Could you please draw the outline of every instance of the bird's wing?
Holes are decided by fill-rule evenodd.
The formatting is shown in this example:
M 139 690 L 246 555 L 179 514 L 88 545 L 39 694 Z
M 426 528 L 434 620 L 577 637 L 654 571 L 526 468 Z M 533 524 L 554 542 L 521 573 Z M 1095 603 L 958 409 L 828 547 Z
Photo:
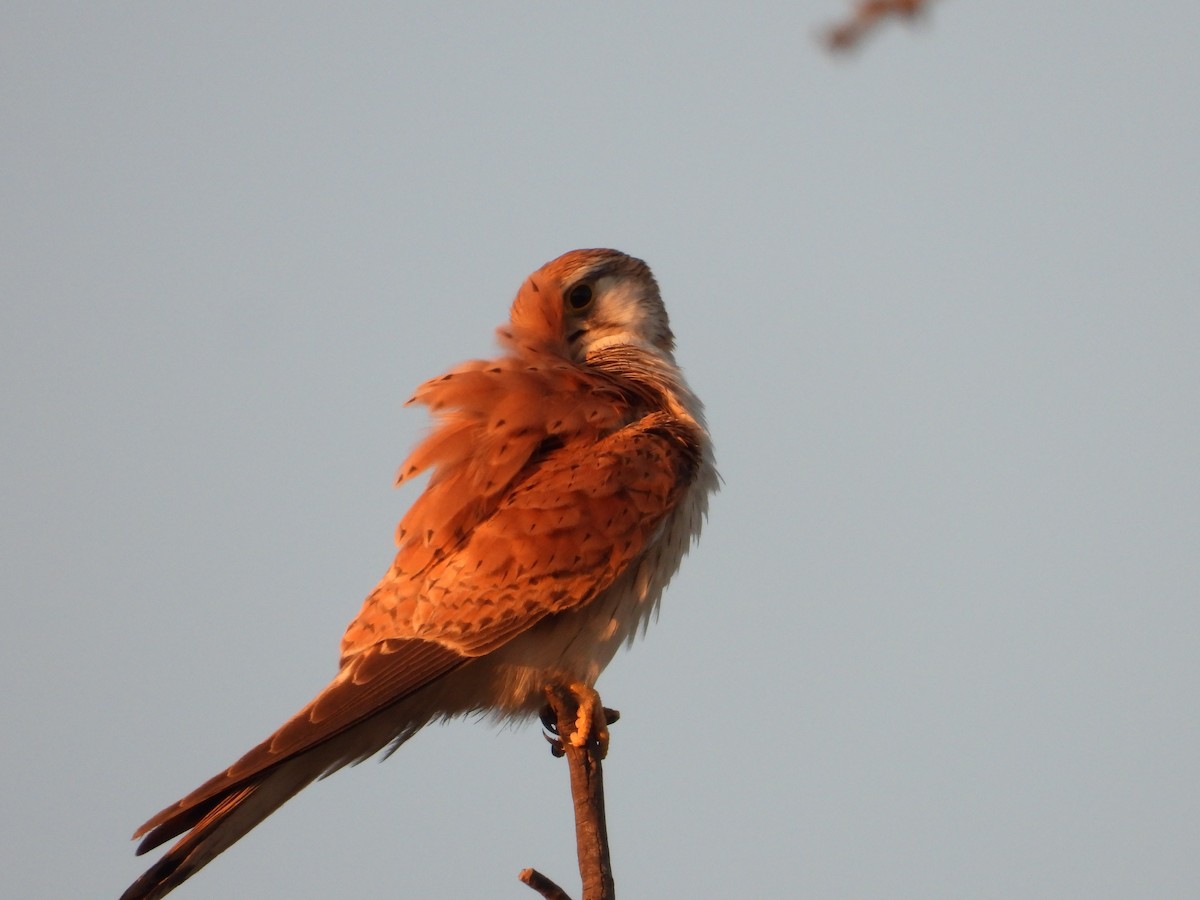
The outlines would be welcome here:
M 342 662 L 383 638 L 436 637 L 440 634 L 454 642 L 452 623 L 460 577 L 481 577 L 463 562 L 465 552 L 484 562 L 484 536 L 521 527 L 516 521 L 523 500 L 520 492 L 534 482 L 550 484 L 556 466 L 591 466 L 594 476 L 602 473 L 593 460 L 603 442 L 639 418 L 636 395 L 614 378 L 594 373 L 530 346 L 512 346 L 513 354 L 494 361 L 472 361 L 422 385 L 410 402 L 426 404 L 438 418 L 437 427 L 417 446 L 400 468 L 398 483 L 432 469 L 428 485 L 397 527 L 398 552 L 392 567 L 349 626 L 342 642 Z M 447 601 L 446 622 L 438 626 L 439 606 Z
M 420 573 L 413 603 L 391 603 L 389 592 L 408 598 L 410 580 L 403 576 L 381 585 L 372 607 L 364 609 L 361 619 L 375 619 L 375 638 L 404 634 L 452 645 L 471 657 L 489 653 L 546 616 L 584 605 L 613 582 L 643 551 L 693 478 L 699 451 L 689 429 L 656 412 L 596 441 L 569 444 L 548 453 L 504 496 L 492 514 L 473 529 L 452 552 Z M 402 608 L 403 619 L 391 619 L 390 611 Z

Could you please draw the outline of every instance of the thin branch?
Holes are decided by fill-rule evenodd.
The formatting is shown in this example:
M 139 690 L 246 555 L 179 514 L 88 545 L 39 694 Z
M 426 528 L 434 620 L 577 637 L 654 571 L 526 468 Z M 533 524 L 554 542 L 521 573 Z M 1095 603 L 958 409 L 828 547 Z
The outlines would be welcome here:
M 594 734 L 589 734 L 583 746 L 576 746 L 572 740 L 577 716 L 575 698 L 567 691 L 556 689 L 549 692 L 551 705 L 558 719 L 558 730 L 569 766 L 576 821 L 576 835 L 583 900 L 614 900 L 615 886 L 611 868 L 605 818 L 601 745 Z
M 913 19 L 927 8 L 931 0 L 859 0 L 856 9 L 850 18 L 842 23 L 829 29 L 825 35 L 826 45 L 832 50 L 847 50 L 855 47 L 887 17 L 901 17 Z
M 539 893 L 546 900 L 571 900 L 568 894 L 554 882 L 533 868 L 527 868 L 518 875 L 519 879 Z
M 572 740 L 577 726 L 580 699 L 570 687 L 552 686 L 546 692 L 553 718 L 553 730 L 559 738 L 551 740 L 553 754 L 566 756 L 569 768 L 576 827 L 576 836 L 583 900 L 615 900 L 615 885 L 612 873 L 606 828 L 603 790 L 602 761 L 604 750 L 598 732 L 605 729 L 605 717 L 610 711 L 605 711 L 592 691 L 595 720 L 580 747 Z M 562 889 L 533 869 L 525 869 L 519 877 L 549 900 L 571 900 Z M 616 720 L 615 713 L 607 717 L 612 721 Z

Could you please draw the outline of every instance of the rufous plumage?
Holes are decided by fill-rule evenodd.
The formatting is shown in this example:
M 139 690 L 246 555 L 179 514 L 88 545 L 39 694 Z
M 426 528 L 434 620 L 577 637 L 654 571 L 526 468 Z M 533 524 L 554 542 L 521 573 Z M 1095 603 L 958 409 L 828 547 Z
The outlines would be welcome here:
M 465 363 L 422 385 L 410 401 L 428 406 L 437 424 L 401 466 L 398 483 L 429 473 L 428 485 L 399 523 L 395 561 L 350 624 L 341 643 L 341 668 L 331 683 L 277 731 L 228 768 L 138 828 L 139 854 L 182 835 L 176 844 L 123 894 L 122 900 L 162 898 L 315 779 L 389 747 L 389 753 L 429 722 L 477 711 L 503 719 L 531 716 L 543 706 L 548 684 L 589 689 L 620 646 L 632 640 L 654 615 L 664 588 L 700 530 L 717 477 L 701 406 L 673 359 L 674 340 L 656 282 L 645 263 L 614 250 L 576 250 L 545 265 L 525 281 L 512 304 L 509 324 L 497 332 L 504 356 Z

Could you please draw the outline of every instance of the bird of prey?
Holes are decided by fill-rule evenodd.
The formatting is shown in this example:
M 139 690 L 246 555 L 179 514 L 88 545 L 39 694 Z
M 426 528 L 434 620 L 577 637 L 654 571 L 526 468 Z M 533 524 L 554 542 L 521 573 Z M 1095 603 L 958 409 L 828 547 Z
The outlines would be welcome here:
M 427 405 L 436 425 L 400 467 L 398 483 L 430 471 L 427 486 L 398 525 L 396 559 L 342 638 L 340 669 L 328 686 L 260 745 L 136 830 L 139 854 L 183 836 L 123 894 L 122 900 L 149 900 L 165 896 L 315 779 L 388 748 L 390 753 L 427 723 L 473 712 L 510 720 L 535 715 L 544 706 L 546 686 L 568 687 L 580 700 L 579 728 L 571 739 L 581 743 L 604 728 L 593 684 L 619 647 L 645 629 L 665 587 L 698 534 L 718 478 L 700 403 L 686 384 L 673 356 L 674 340 L 656 282 L 647 264 L 612 249 L 570 251 L 529 276 L 516 294 L 508 325 L 497 330 L 503 356 L 468 362 L 420 386 L 409 402 Z

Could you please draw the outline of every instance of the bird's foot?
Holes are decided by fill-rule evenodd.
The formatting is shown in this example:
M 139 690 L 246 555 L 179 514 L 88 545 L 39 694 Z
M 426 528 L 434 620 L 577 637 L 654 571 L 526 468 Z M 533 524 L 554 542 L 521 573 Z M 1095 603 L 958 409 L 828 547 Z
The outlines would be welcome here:
M 581 748 L 586 746 L 590 740 L 595 740 L 599 747 L 601 760 L 606 757 L 610 739 L 606 714 L 598 693 L 592 686 L 579 682 L 568 685 L 568 690 L 575 700 L 577 705 L 575 729 L 568 739 L 573 746 Z
M 591 686 L 581 682 L 575 682 L 568 685 L 559 687 L 547 687 L 546 692 L 549 701 L 540 713 L 541 722 L 549 733 L 545 735 L 554 756 L 561 757 L 564 753 L 562 741 L 564 736 L 560 733 L 558 711 L 561 705 L 565 712 L 573 705 L 575 713 L 574 729 L 566 737 L 572 747 L 585 747 L 590 740 L 596 741 L 602 759 L 606 757 L 610 738 L 608 725 L 616 722 L 620 716 L 619 711 L 603 706 L 598 692 Z

